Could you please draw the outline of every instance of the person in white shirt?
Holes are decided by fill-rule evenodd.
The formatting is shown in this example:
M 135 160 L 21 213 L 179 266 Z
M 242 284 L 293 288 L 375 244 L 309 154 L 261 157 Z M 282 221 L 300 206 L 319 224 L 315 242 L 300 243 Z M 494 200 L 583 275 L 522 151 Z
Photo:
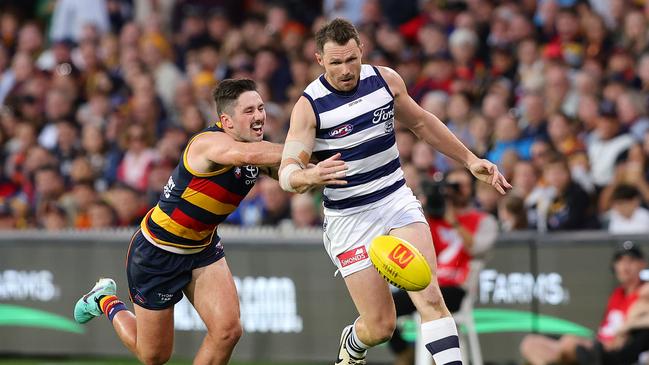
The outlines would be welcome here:
M 59 0 L 56 4 L 53 12 L 49 35 L 51 40 L 73 39 L 77 43 L 80 39 L 84 25 L 89 24 L 95 25 L 102 34 L 110 30 L 110 26 L 107 8 L 105 0 Z
M 597 187 L 601 188 L 607 185 L 613 180 L 614 174 L 614 166 L 616 158 L 624 151 L 628 149 L 634 142 L 633 136 L 626 133 L 620 134 L 620 124 L 617 118 L 614 103 L 603 102 L 601 106 L 595 129 L 592 133 L 588 142 L 588 156 L 591 166 L 592 179 Z
M 649 233 L 649 210 L 640 206 L 641 202 L 640 194 L 636 187 L 626 184 L 621 184 L 616 187 L 612 194 L 612 207 L 607 214 L 609 222 L 608 227 L 609 232 L 615 234 L 634 234 Z

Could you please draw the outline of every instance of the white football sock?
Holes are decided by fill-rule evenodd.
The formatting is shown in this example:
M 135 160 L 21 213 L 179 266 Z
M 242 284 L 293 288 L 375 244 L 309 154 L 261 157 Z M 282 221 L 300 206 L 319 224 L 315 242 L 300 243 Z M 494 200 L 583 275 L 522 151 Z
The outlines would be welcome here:
M 427 322 L 421 324 L 422 339 L 424 340 L 425 346 L 432 355 L 436 365 L 462 365 L 462 360 L 459 345 L 459 339 L 457 329 L 454 321 L 452 317 L 445 317 L 443 318 Z
M 353 323 L 351 334 L 347 337 L 346 346 L 347 349 L 350 354 L 351 355 L 356 358 L 361 358 L 365 356 L 367 349 L 371 347 L 365 344 L 358 338 L 355 327 L 356 323 L 358 319 Z

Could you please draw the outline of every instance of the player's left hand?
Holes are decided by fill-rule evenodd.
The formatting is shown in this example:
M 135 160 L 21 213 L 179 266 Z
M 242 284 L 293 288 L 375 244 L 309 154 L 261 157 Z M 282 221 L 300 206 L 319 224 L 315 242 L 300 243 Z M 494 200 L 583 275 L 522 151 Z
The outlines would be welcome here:
M 505 178 L 498 170 L 496 165 L 485 159 L 479 159 L 469 165 L 469 169 L 474 176 L 479 180 L 491 185 L 501 194 L 506 194 L 506 189 L 512 188 Z

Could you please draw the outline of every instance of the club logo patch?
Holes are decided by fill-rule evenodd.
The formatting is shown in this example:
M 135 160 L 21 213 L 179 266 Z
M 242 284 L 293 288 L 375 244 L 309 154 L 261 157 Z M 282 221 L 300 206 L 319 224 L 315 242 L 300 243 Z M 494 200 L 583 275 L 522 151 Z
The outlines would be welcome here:
M 245 171 L 244 172 L 246 178 L 249 179 L 256 179 L 258 175 L 259 171 L 258 167 L 254 166 L 246 165 L 248 166 L 244 166 Z

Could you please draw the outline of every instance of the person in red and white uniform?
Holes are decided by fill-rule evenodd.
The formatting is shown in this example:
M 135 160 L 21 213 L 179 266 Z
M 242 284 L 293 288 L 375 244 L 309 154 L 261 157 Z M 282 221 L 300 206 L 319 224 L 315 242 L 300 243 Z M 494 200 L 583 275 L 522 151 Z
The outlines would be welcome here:
M 571 335 L 564 335 L 558 339 L 554 339 L 541 335 L 527 335 L 520 344 L 521 355 L 532 365 L 563 364 L 584 364 L 583 359 L 587 353 L 616 351 L 623 347 L 624 343 L 619 343 L 619 332 L 623 329 L 629 310 L 638 299 L 643 282 L 640 277 L 640 273 L 646 266 L 644 255 L 640 248 L 631 241 L 626 241 L 616 248 L 613 258 L 613 269 L 619 284 L 610 295 L 606 309 L 595 339 L 584 338 Z M 585 363 L 596 364 L 592 360 Z M 615 365 L 625 365 L 617 361 Z M 578 357 L 578 352 L 582 353 Z
M 473 178 L 460 168 L 449 172 L 445 179 L 447 187 L 446 200 L 443 216 L 437 217 L 427 214 L 427 219 L 430 227 L 437 256 L 437 277 L 441 287 L 448 287 L 461 289 L 465 283 L 470 271 L 470 262 L 473 257 L 483 255 L 493 246 L 498 234 L 498 224 L 495 217 L 476 208 L 472 205 L 473 191 Z M 453 301 L 459 310 L 461 298 Z

